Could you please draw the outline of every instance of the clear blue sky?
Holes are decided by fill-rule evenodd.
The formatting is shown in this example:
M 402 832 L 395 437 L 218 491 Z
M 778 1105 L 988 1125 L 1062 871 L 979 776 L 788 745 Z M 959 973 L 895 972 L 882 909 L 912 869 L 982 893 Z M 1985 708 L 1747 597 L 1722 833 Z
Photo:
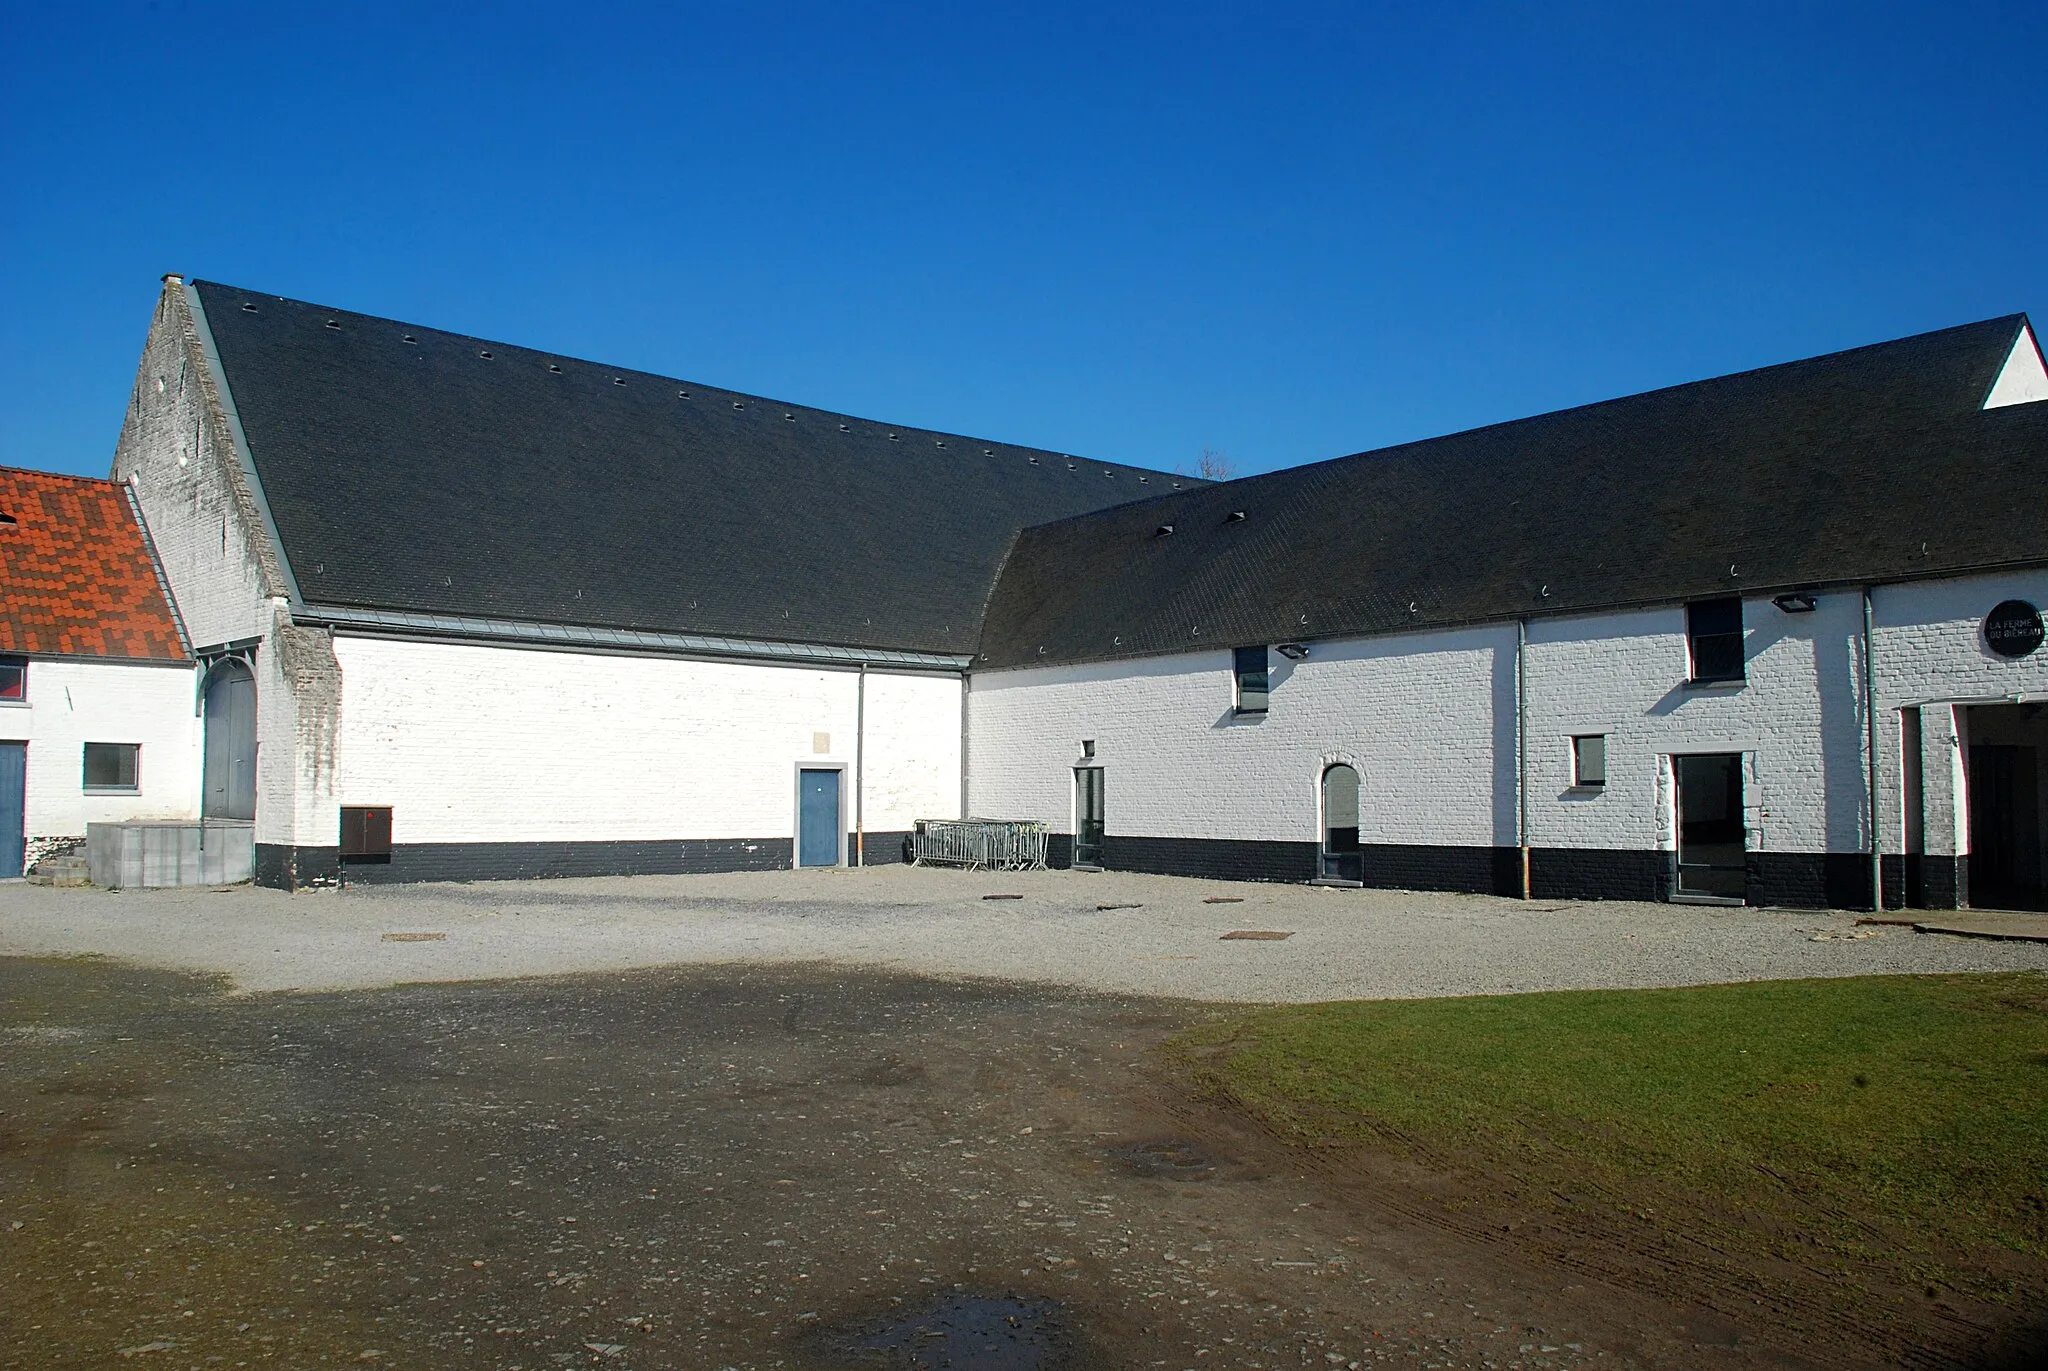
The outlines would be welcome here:
M 14 4 L 0 8 L 0 240 L 7 276 L 0 355 L 14 400 L 0 411 L 0 464 L 106 472 L 161 272 L 186 274 L 846 411 L 1111 459 L 1186 469 L 1210 445 L 1243 474 L 2048 304 L 2048 121 L 2042 103 L 2048 5 L 1526 5 L 798 6 L 440 5 Z

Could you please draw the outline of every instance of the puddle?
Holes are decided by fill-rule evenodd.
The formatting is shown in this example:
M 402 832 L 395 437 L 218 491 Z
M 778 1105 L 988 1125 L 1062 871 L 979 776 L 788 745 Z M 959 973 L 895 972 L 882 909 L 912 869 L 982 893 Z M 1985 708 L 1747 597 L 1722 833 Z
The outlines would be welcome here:
M 1060 1306 L 1052 1300 L 955 1294 L 944 1297 L 877 1330 L 858 1336 L 847 1344 L 852 1352 L 885 1355 L 861 1358 L 866 1364 L 908 1367 L 926 1371 L 948 1368 L 960 1371 L 1050 1371 L 1066 1363 L 1070 1343 L 1061 1320 Z
M 1180 1181 L 1204 1180 L 1215 1174 L 1215 1164 L 1190 1143 L 1175 1140 L 1142 1143 L 1111 1149 L 1111 1153 L 1132 1173 L 1141 1176 Z

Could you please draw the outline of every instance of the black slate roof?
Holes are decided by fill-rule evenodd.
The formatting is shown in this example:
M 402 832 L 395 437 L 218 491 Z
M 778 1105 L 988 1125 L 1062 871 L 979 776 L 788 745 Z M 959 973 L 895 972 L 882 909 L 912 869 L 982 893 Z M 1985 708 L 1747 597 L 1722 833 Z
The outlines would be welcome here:
M 993 579 L 1016 531 L 1199 480 L 845 415 L 199 281 L 195 287 L 286 556 L 304 600 L 322 605 L 932 653 L 971 653 Z
M 1980 408 L 2026 319 L 2017 315 L 1225 483 L 1029 529 L 1020 536 L 991 600 L 977 664 L 992 667 L 1095 660 L 1343 636 L 1805 586 L 1890 580 L 2048 561 L 2048 403 Z

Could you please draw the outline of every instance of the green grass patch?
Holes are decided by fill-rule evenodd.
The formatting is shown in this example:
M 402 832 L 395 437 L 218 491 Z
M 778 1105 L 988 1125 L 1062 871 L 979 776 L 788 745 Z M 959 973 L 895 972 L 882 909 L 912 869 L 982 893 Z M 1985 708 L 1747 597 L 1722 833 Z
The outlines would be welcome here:
M 1176 1040 L 1174 1050 L 1204 1084 L 1305 1143 L 1370 1145 L 1487 1180 L 1510 1203 L 1575 1185 L 1634 1215 L 1654 1199 L 1670 1224 L 1713 1228 L 1723 1249 L 1811 1261 L 1821 1253 L 1914 1287 L 1937 1278 L 2003 1303 L 2037 1289 L 2048 1242 L 2048 976 L 2029 973 L 1769 982 L 1667 990 L 1570 992 L 1440 1000 L 1341 1003 L 1270 1010 L 1203 1027 Z

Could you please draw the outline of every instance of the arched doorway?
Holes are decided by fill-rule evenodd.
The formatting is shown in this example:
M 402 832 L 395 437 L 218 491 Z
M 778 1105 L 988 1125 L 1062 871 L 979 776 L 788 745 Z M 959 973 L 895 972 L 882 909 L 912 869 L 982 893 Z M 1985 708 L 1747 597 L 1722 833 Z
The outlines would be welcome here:
M 1360 776 L 1353 767 L 1340 763 L 1326 767 L 1322 779 L 1322 805 L 1323 839 L 1321 849 L 1320 876 L 1323 880 L 1362 882 L 1362 854 L 1360 836 Z
M 208 675 L 203 700 L 204 738 L 203 817 L 253 820 L 255 807 L 256 701 L 253 676 L 246 663 L 231 658 L 217 664 Z

